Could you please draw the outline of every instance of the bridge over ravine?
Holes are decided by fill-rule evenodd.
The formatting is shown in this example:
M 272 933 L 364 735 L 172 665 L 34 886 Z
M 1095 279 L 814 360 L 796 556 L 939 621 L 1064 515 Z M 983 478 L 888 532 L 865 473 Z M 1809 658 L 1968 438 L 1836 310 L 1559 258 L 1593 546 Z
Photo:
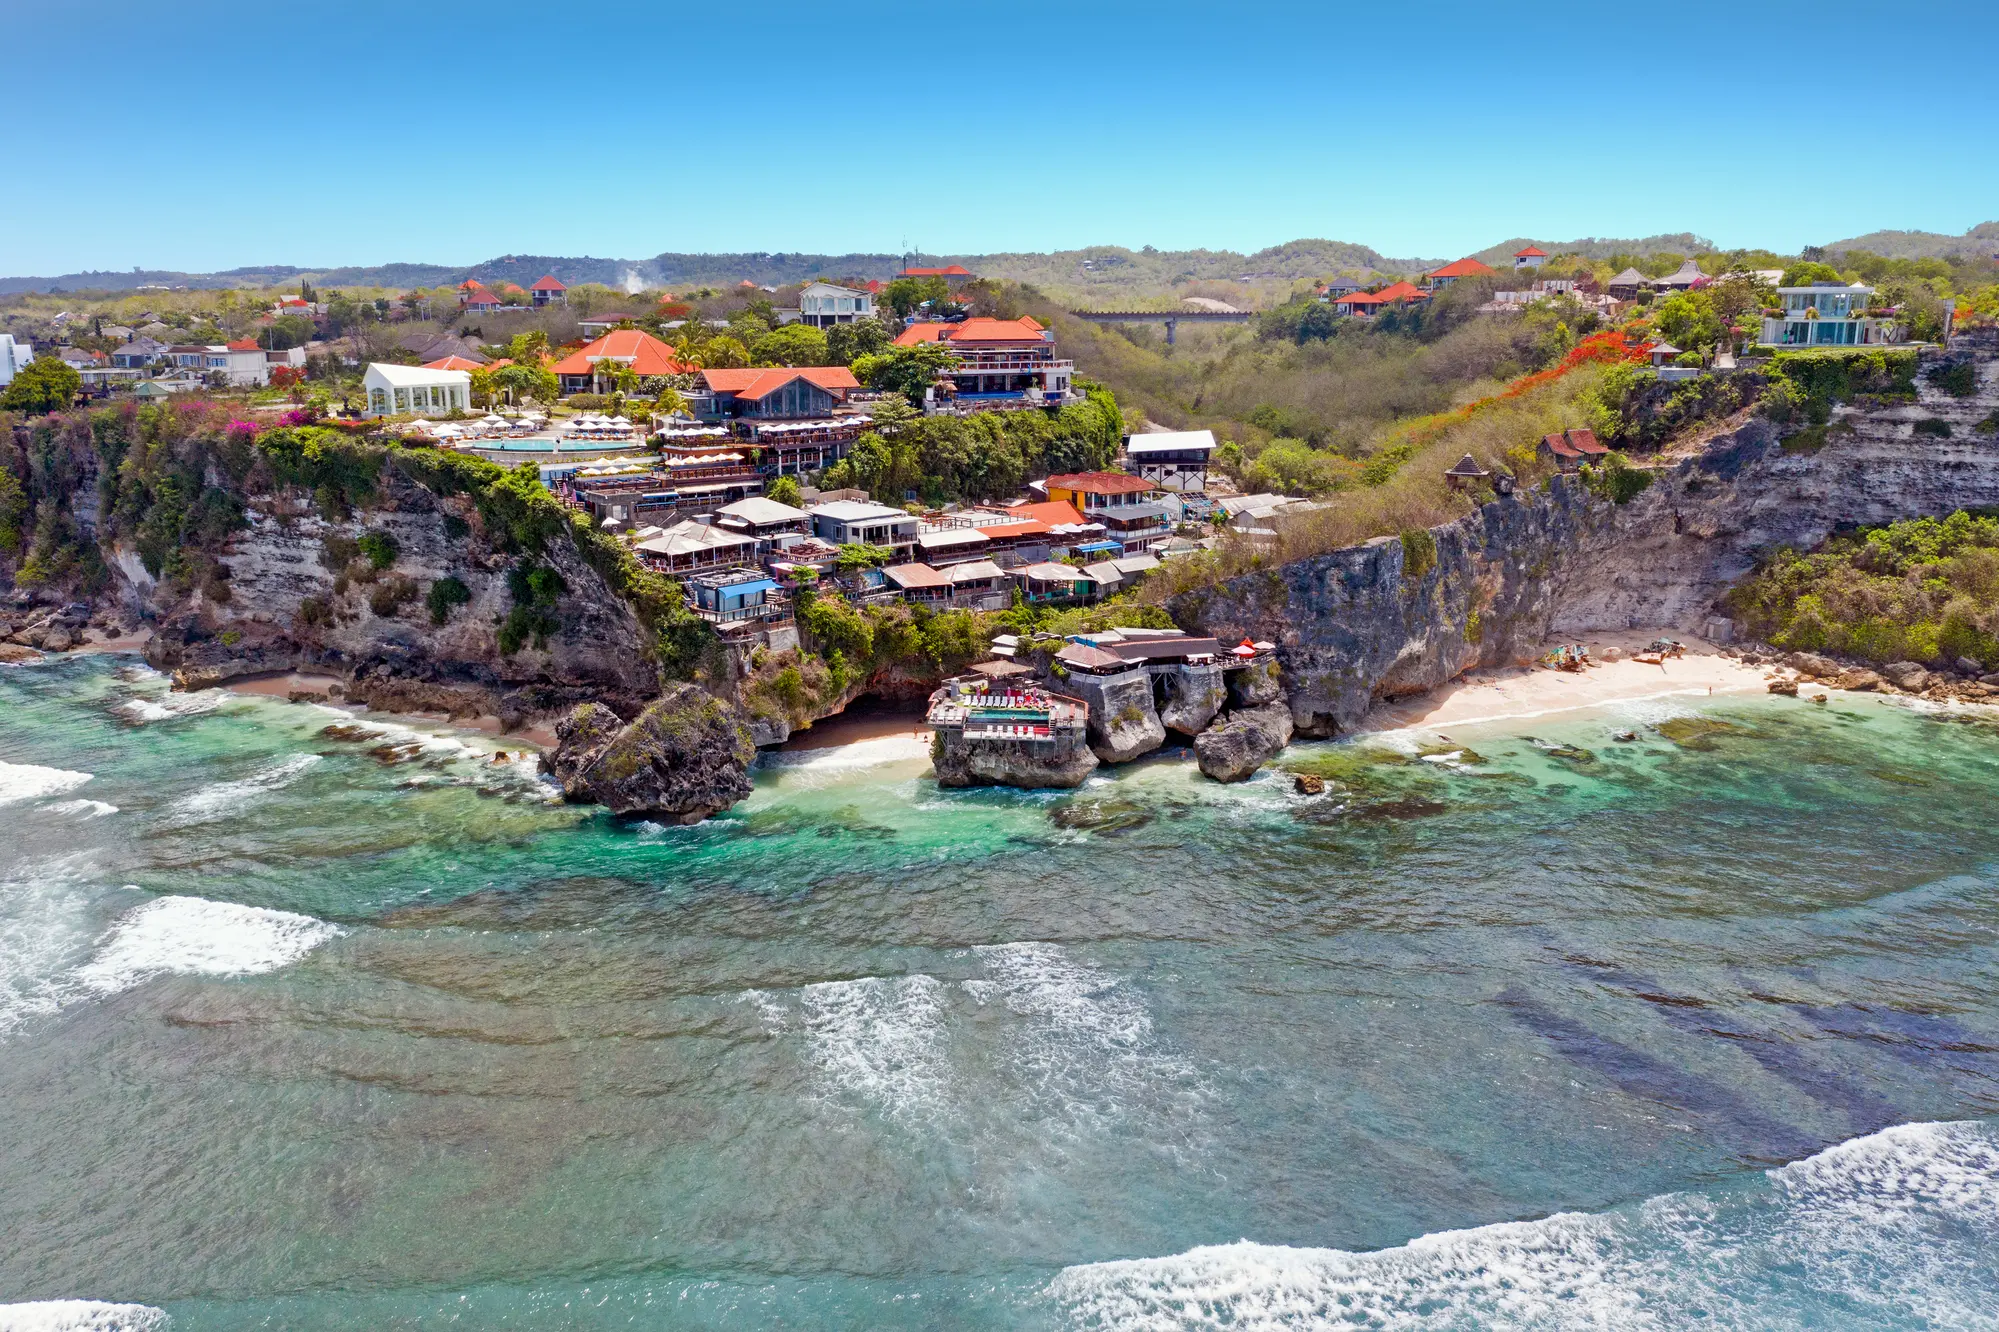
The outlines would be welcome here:
M 1243 324 L 1257 317 L 1252 311 L 1176 310 L 1128 311 L 1096 311 L 1074 310 L 1068 312 L 1072 317 L 1090 322 L 1104 324 L 1127 323 L 1159 323 L 1165 326 L 1168 345 L 1174 344 L 1177 325 L 1182 322 Z

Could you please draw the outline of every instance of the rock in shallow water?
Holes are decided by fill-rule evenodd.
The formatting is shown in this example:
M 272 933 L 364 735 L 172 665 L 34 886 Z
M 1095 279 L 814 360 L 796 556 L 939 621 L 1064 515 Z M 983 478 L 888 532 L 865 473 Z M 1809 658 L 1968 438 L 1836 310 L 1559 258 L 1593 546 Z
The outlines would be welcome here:
M 747 727 L 734 709 L 695 685 L 683 684 L 670 689 L 627 726 L 609 709 L 597 703 L 581 704 L 557 724 L 558 748 L 543 757 L 544 767 L 561 781 L 566 799 L 601 804 L 613 812 L 692 823 L 732 805 L 752 792 L 747 770 L 756 753 Z
M 1293 735 L 1293 721 L 1289 707 L 1281 702 L 1229 712 L 1214 726 L 1197 737 L 1194 745 L 1199 769 L 1214 781 L 1233 782 L 1245 780 L 1284 748 Z

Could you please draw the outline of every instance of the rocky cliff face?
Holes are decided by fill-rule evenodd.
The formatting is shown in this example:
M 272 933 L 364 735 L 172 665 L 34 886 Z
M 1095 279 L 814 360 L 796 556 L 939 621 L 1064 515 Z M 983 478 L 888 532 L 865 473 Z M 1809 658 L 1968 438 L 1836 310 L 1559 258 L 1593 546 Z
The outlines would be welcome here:
M 996 785 L 1027 789 L 1062 789 L 1080 786 L 1099 765 L 1099 759 L 1088 745 L 1061 739 L 1052 744 L 1028 745 L 1003 741 L 965 739 L 961 732 L 935 732 L 932 753 L 934 775 L 941 787 L 962 787 Z
M 191 687 L 267 670 L 314 669 L 352 677 L 351 697 L 381 696 L 379 706 L 520 715 L 551 710 L 584 698 L 609 698 L 629 715 L 658 690 L 657 672 L 643 654 L 644 634 L 631 610 L 562 538 L 539 559 L 558 573 L 565 589 L 551 610 L 555 627 L 541 646 L 531 641 L 510 656 L 499 652 L 498 628 L 514 605 L 507 574 L 517 562 L 480 539 L 469 506 L 398 479 L 390 471 L 381 507 L 336 524 L 273 497 L 252 502 L 248 527 L 221 558 L 229 573 L 226 602 L 196 592 L 177 600 L 155 584 L 135 556 L 117 552 L 130 597 L 160 617 L 148 659 Z M 387 534 L 398 548 L 391 567 L 376 572 L 363 560 L 342 565 L 328 550 L 350 549 L 366 532 Z M 434 624 L 423 596 L 433 582 L 448 576 L 462 581 L 470 600 L 451 607 L 443 625 Z
M 1823 449 L 1788 452 L 1770 423 L 1756 419 L 1661 470 L 1654 484 L 1623 507 L 1594 497 L 1573 480 L 1558 478 L 1544 491 L 1495 501 L 1453 523 L 1434 529 L 1435 559 L 1425 568 L 1397 538 L 1384 538 L 1236 579 L 1179 597 L 1170 608 L 1177 622 L 1229 641 L 1244 636 L 1276 642 L 1281 684 L 1300 735 L 1329 736 L 1352 728 L 1377 699 L 1426 691 L 1475 666 L 1511 663 L 1552 634 L 1657 626 L 1712 633 L 1726 630 L 1716 600 L 1765 554 L 1783 546 L 1814 547 L 1842 525 L 1871 524 L 1999 503 L 1999 438 L 1974 428 L 1999 409 L 1999 363 L 1990 347 L 1957 354 L 1975 361 L 1979 390 L 1969 398 L 1950 397 L 1934 387 L 1927 362 L 1917 403 L 1837 410 Z M 1916 434 L 1917 421 L 1948 421 L 1950 438 Z
M 689 683 L 671 687 L 627 725 L 602 704 L 583 703 L 557 724 L 558 748 L 543 756 L 543 768 L 560 779 L 568 799 L 601 804 L 616 814 L 646 816 L 680 822 L 696 822 L 750 795 L 748 769 L 756 753 L 741 715 L 731 706 Z

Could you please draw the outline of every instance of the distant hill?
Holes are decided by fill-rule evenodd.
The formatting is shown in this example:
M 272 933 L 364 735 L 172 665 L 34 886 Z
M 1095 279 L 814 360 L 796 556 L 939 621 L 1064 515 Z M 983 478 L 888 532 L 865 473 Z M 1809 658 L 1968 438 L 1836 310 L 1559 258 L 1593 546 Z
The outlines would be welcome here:
M 1970 258 L 1999 257 L 1999 222 L 1989 221 L 1970 228 L 1962 237 L 1923 231 L 1885 230 L 1826 244 L 1822 248 L 1832 253 L 1854 250 L 1864 250 L 1887 257 L 1908 259 L 1961 257 Z
M 1591 260 L 1606 260 L 1618 254 L 1648 255 L 1662 253 L 1686 255 L 1715 250 L 1714 242 L 1692 233 L 1674 233 L 1634 239 L 1594 238 L 1560 241 L 1521 237 L 1506 240 L 1470 256 L 1493 266 L 1509 266 L 1518 251 L 1531 245 L 1543 249 L 1551 255 L 1575 254 Z
M 261 265 L 203 274 L 164 270 L 92 271 L 56 275 L 0 278 L 0 294 L 58 289 L 124 291 L 154 285 L 209 289 L 287 285 L 303 277 L 320 287 L 400 287 L 455 284 L 473 276 L 490 284 L 508 280 L 525 287 L 547 272 L 572 285 L 589 282 L 624 288 L 730 286 L 745 280 L 773 287 L 819 278 L 890 278 L 905 265 L 903 255 L 879 253 L 818 254 L 778 253 L 689 254 L 668 252 L 641 259 L 508 255 L 465 266 L 409 263 L 331 268 Z M 1165 296 L 1184 281 L 1288 282 L 1346 270 L 1402 273 L 1436 265 L 1437 260 L 1387 258 L 1359 244 L 1316 239 L 1295 241 L 1246 255 L 1228 250 L 1165 251 L 1106 246 L 1050 253 L 1017 252 L 986 255 L 923 255 L 925 265 L 963 264 L 977 274 L 1028 282 L 1065 297 L 1090 300 L 1098 295 L 1135 299 Z

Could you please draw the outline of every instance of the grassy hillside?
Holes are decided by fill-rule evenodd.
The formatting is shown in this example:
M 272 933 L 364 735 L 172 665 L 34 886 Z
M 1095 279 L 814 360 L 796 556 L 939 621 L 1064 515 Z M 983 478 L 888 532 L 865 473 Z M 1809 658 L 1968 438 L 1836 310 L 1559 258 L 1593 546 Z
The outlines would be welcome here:
M 1893 259 L 1955 258 L 1964 259 L 1987 259 L 1999 257 L 1999 222 L 1986 222 L 1970 228 L 1962 237 L 1933 232 L 1884 230 L 1826 244 L 1823 248 L 1829 255 L 1858 250 Z

